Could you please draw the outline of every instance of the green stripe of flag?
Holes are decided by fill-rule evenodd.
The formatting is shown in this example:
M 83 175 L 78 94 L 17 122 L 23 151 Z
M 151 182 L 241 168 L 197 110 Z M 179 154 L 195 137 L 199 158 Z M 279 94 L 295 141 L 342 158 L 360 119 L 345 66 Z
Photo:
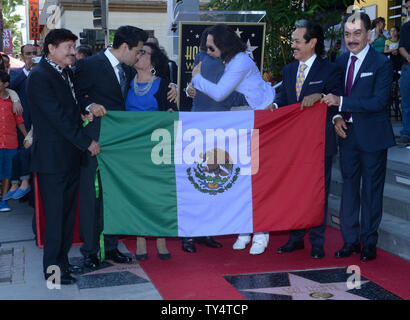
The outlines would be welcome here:
M 101 151 L 98 160 L 103 188 L 104 218 L 104 234 L 117 234 L 178 236 L 178 224 L 175 167 L 173 159 L 174 141 L 174 122 L 178 120 L 178 112 L 119 112 L 111 111 L 102 118 L 100 139 Z M 154 163 L 162 160 L 166 163 L 159 164 Z

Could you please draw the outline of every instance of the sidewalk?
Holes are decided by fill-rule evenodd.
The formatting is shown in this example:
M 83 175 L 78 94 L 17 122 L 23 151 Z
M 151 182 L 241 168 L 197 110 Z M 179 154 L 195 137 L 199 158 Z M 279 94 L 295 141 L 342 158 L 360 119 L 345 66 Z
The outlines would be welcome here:
M 89 283 L 83 279 L 88 277 L 81 277 L 82 281 L 74 285 L 62 286 L 60 290 L 56 289 L 48 289 L 42 271 L 42 265 L 43 251 L 36 246 L 31 226 L 34 209 L 28 206 L 27 202 L 21 203 L 15 200 L 9 200 L 9 204 L 13 211 L 0 214 L 0 300 L 29 300 L 33 299 L 42 300 L 163 300 L 160 295 L 138 263 L 134 261 L 132 265 L 114 266 L 104 271 L 113 271 L 111 278 L 99 276 L 98 271 L 89 274 Z M 78 246 L 72 246 L 69 256 L 72 261 L 79 262 L 81 255 Z M 123 252 L 128 252 L 125 246 L 121 242 L 119 249 Z M 124 283 L 135 283 L 130 285 Z

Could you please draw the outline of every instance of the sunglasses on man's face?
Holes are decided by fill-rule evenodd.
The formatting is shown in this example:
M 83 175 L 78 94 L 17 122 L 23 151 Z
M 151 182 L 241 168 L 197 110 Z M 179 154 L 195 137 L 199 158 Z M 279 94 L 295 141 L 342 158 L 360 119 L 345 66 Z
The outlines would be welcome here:
M 210 50 L 211 52 L 215 52 L 216 48 L 215 50 L 215 47 L 211 46 L 206 46 L 207 50 Z

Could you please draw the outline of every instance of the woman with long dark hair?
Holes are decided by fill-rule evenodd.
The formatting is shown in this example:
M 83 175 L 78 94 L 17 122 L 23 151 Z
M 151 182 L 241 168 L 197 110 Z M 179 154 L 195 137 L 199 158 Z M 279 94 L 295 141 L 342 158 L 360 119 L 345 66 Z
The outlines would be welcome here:
M 209 81 L 200 75 L 201 67 L 201 63 L 194 68 L 192 75 L 192 83 L 194 88 L 204 93 L 216 101 L 222 101 L 234 91 L 236 91 L 243 94 L 249 106 L 253 109 L 271 109 L 275 94 L 274 90 L 269 83 L 264 81 L 259 70 L 253 60 L 246 53 L 247 47 L 232 29 L 227 24 L 219 24 L 210 28 L 208 33 L 206 46 L 208 55 L 221 60 L 225 65 L 225 71 L 223 75 L 216 84 Z

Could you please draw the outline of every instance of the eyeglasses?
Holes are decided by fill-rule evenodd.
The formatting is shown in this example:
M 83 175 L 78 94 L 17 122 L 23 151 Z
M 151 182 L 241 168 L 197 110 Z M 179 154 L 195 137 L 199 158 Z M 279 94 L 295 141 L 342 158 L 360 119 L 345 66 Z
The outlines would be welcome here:
M 145 50 L 139 50 L 138 54 L 142 56 L 145 56 L 143 55 L 147 54 L 151 55 L 153 53 L 148 52 Z
M 216 47 L 210 46 L 207 45 L 206 47 L 208 51 L 209 49 L 211 52 L 215 52 L 216 49 L 214 48 Z

